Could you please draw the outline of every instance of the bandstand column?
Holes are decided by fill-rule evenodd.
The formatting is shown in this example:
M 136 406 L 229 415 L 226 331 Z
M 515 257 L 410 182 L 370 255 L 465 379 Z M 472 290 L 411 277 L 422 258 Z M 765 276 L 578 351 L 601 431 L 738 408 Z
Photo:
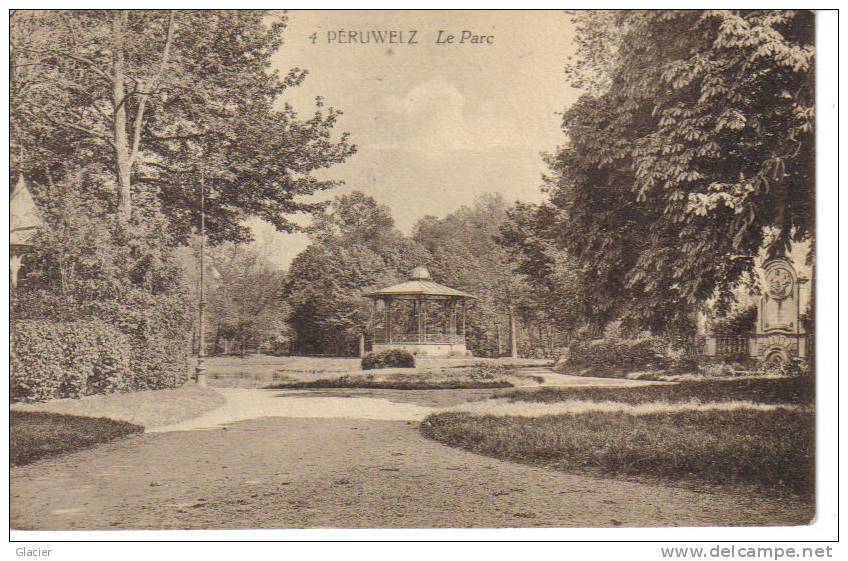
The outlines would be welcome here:
M 377 329 L 377 321 L 376 317 L 377 313 L 377 299 L 373 299 L 371 302 L 371 305 L 369 317 L 369 322 L 367 328 L 372 340 L 372 345 L 378 341 L 376 341 Z
M 457 335 L 457 301 L 452 299 L 449 303 L 449 323 L 450 321 L 449 330 L 450 335 Z
M 464 339 L 466 335 L 466 303 L 464 299 L 462 302 L 462 333 Z
M 384 300 L 385 322 L 385 340 L 386 344 L 391 344 L 391 298 L 387 298 Z
M 423 340 L 423 300 L 420 296 L 414 301 L 415 305 L 415 312 L 417 335 L 417 339 L 420 344 Z
M 418 339 L 419 317 L 419 303 L 417 298 L 411 301 L 412 305 L 412 314 L 410 319 L 405 325 L 404 332 L 408 334 L 416 333 L 416 340 Z
M 421 313 L 420 326 L 421 340 L 426 342 L 427 328 L 427 301 L 425 296 L 421 301 Z

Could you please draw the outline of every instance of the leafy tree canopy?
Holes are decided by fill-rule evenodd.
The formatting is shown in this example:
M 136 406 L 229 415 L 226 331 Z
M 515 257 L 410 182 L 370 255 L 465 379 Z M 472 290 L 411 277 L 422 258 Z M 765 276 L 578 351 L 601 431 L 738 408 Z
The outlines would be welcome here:
M 626 319 L 661 331 L 685 324 L 694 306 L 718 294 L 725 299 L 764 247 L 771 255 L 783 253 L 791 242 L 812 238 L 814 231 L 813 127 L 814 123 L 814 15 L 804 11 L 758 10 L 754 11 L 649 11 L 578 14 L 578 62 L 567 67 L 575 85 L 589 88 L 589 92 L 563 115 L 563 128 L 570 142 L 549 158 L 551 203 L 559 212 L 557 242 L 577 260 L 583 277 Z
M 395 226 L 388 208 L 360 191 L 335 197 L 327 210 L 318 214 L 308 231 L 312 240 L 311 244 L 295 258 L 289 270 L 285 287 L 285 296 L 291 308 L 290 322 L 296 334 L 296 345 L 300 352 L 344 354 L 355 354 L 362 329 L 370 323 L 372 310 L 368 301 L 362 296 L 363 292 L 405 280 L 410 270 L 430 259 L 426 251 L 401 233 Z
M 481 195 L 472 206 L 464 206 L 443 218 L 425 217 L 417 223 L 413 233 L 414 240 L 428 250 L 431 256 L 431 273 L 440 281 L 475 295 L 478 299 L 470 303 L 468 318 L 468 345 L 475 354 L 497 355 L 497 336 L 500 328 L 502 353 L 512 339 L 518 345 L 517 320 L 522 317 L 526 326 L 535 322 L 535 310 L 523 277 L 515 273 L 507 252 L 497 241 L 501 226 L 507 219 L 508 206 L 501 194 L 496 193 Z
M 587 317 L 604 318 L 612 317 L 609 303 L 592 287 L 587 285 L 580 273 L 578 263 L 557 243 L 558 229 L 558 210 L 549 204 L 536 205 L 518 202 L 509 209 L 496 237 L 497 243 L 504 248 L 515 273 L 522 276 L 527 285 L 525 298 L 537 316 L 541 316 L 545 322 L 553 322 L 559 330 L 565 334 L 572 335 L 585 324 Z
M 340 113 L 317 100 L 314 115 L 302 119 L 288 104 L 279 105 L 286 90 L 303 82 L 307 71 L 295 68 L 283 77 L 270 68 L 271 55 L 281 47 L 287 16 L 255 10 L 211 11 L 101 10 L 67 11 L 15 11 L 11 20 L 12 62 L 11 101 L 14 117 L 11 128 L 12 172 L 22 172 L 38 185 L 52 185 L 79 168 L 96 169 L 103 177 L 110 206 L 125 222 L 145 204 L 155 203 L 154 211 L 164 213 L 176 241 L 183 242 L 198 223 L 200 184 L 205 184 L 209 234 L 215 240 L 247 240 L 250 234 L 241 224 L 248 215 L 263 218 L 284 232 L 294 229 L 286 214 L 314 211 L 321 207 L 300 197 L 334 186 L 335 182 L 317 179 L 312 172 L 346 160 L 354 151 L 345 134 L 335 141 L 331 134 Z
M 218 352 L 222 349 L 224 340 L 239 342 L 240 351 L 244 354 L 247 344 L 256 349 L 286 339 L 287 331 L 284 321 L 289 310 L 282 296 L 285 274 L 270 261 L 264 248 L 243 244 L 228 243 L 208 250 L 209 276 L 212 276 L 208 297 L 209 327 L 212 332 L 213 349 Z

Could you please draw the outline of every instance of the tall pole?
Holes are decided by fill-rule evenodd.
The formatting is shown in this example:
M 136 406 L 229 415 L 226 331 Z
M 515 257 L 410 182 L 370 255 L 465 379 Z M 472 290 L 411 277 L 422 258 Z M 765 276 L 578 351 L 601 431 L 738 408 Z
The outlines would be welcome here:
M 204 291 L 205 245 L 205 178 L 201 170 L 200 181 L 201 217 L 200 232 L 199 277 L 200 281 L 198 309 L 198 351 L 197 362 L 195 370 L 195 380 L 197 385 L 202 386 L 207 386 L 206 368 L 204 363 L 205 353 L 205 308 L 206 304 Z
M 500 357 L 501 356 L 503 352 L 502 347 L 502 340 L 501 325 L 498 321 L 498 323 L 496 323 L 497 337 L 497 351 L 498 355 L 496 356 Z
M 510 332 L 510 358 L 518 358 L 517 335 L 517 329 L 514 312 L 510 309 L 508 316 Z

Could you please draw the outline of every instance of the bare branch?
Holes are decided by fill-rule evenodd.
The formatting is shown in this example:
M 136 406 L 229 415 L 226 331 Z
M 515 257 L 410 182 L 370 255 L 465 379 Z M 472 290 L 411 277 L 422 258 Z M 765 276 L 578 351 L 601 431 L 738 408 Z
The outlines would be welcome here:
M 56 126 L 75 130 L 94 138 L 105 140 L 108 144 L 114 148 L 114 143 L 108 134 L 67 122 L 61 121 L 48 116 L 46 117 L 48 121 Z
M 150 139 L 156 142 L 162 142 L 180 140 L 189 140 L 198 139 L 206 137 L 210 133 L 206 132 L 196 133 L 181 135 L 159 136 L 149 132 Z
M 110 84 L 112 83 L 112 77 L 105 71 L 101 68 L 93 61 L 89 59 L 66 51 L 61 49 L 39 50 L 33 49 L 29 49 L 25 47 L 19 47 L 21 51 L 39 55 L 49 55 L 67 58 L 81 64 L 85 65 Z M 42 61 L 48 64 L 49 64 L 49 61 Z
M 155 92 L 169 59 L 173 38 L 174 30 L 175 10 L 171 10 L 169 17 L 167 34 L 160 66 L 150 82 L 149 90 L 140 94 L 141 98 L 138 105 L 134 126 L 134 130 L 132 146 L 129 161 L 131 167 L 137 158 L 141 136 L 141 132 L 146 104 L 151 92 Z M 144 90 L 140 82 L 137 85 L 139 90 Z

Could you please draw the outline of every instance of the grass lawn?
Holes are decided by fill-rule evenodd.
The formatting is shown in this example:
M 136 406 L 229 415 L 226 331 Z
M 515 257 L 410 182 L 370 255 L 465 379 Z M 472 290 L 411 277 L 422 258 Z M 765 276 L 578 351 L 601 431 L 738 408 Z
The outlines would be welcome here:
M 549 403 L 574 400 L 601 401 L 610 401 L 634 404 L 640 404 L 660 401 L 674 403 L 686 402 L 697 400 L 704 402 L 725 401 L 751 401 L 755 403 L 810 405 L 814 403 L 815 391 L 813 378 L 736 378 L 728 380 L 710 380 L 688 381 L 670 384 L 634 386 L 624 389 L 620 387 L 569 387 L 563 388 L 547 387 L 536 390 L 517 390 L 501 393 L 499 397 L 514 401 L 520 401 Z
M 538 417 L 511 417 L 475 416 L 464 413 L 443 413 L 430 416 L 421 424 L 421 431 L 426 436 L 442 443 L 499 458 L 551 467 L 565 471 L 647 476 L 671 479 L 701 480 L 721 484 L 754 484 L 768 492 L 797 494 L 808 500 L 812 500 L 814 488 L 814 435 L 815 415 L 808 411 L 694 411 L 672 414 L 639 415 L 589 412 L 576 415 L 554 415 Z
M 384 389 L 411 390 L 452 389 L 512 388 L 516 385 L 509 381 L 513 373 L 494 374 L 483 371 L 479 368 L 470 367 L 449 371 L 434 371 L 419 373 L 371 373 L 360 375 L 350 375 L 306 381 L 290 381 L 270 385 L 267 389 L 345 388 Z
M 10 464 L 15 465 L 24 465 L 46 457 L 78 450 L 136 433 L 143 432 L 144 428 L 131 423 L 102 418 L 94 418 L 43 412 L 17 411 L 12 410 L 10 414 Z
M 516 390 L 499 394 L 492 403 L 516 406 L 525 401 L 529 414 L 490 414 L 482 406 L 478 412 L 455 411 L 432 414 L 420 425 L 422 434 L 440 442 L 490 456 L 568 471 L 726 485 L 749 484 L 768 494 L 795 495 L 812 502 L 814 494 L 814 457 L 815 415 L 812 406 L 814 392 L 811 380 L 786 378 L 683 382 L 679 384 L 629 387 L 587 387 Z M 576 403 L 586 406 L 562 414 L 563 405 Z M 711 409 L 701 404 L 722 403 L 731 406 L 724 410 Z M 626 409 L 634 405 L 648 410 L 636 414 Z M 609 407 L 611 402 L 620 404 L 620 411 Z
M 484 365 L 462 365 L 448 368 L 414 369 L 380 369 L 348 374 L 342 376 L 305 381 L 289 381 L 271 385 L 268 389 L 337 388 L 392 389 L 401 390 L 466 389 L 509 388 L 522 385 L 534 385 L 545 381 L 541 377 L 523 373 L 508 365 Z
M 489 387 L 506 388 L 537 383 L 532 377 L 520 375 L 511 377 L 496 385 L 477 383 L 469 374 L 474 369 L 492 367 L 502 370 L 512 367 L 529 366 L 545 364 L 550 361 L 531 359 L 440 358 L 417 357 L 415 369 L 391 369 L 363 371 L 359 358 L 309 357 L 277 357 L 262 355 L 254 355 L 243 359 L 238 357 L 214 357 L 206 360 L 209 385 L 218 387 L 265 388 L 353 388 L 430 389 L 438 388 L 455 389 Z
M 123 421 L 148 428 L 173 424 L 192 418 L 224 404 L 225 398 L 213 389 L 205 388 L 190 383 L 180 388 L 168 390 L 157 390 L 89 396 L 78 399 L 64 399 L 41 403 L 25 404 L 14 404 L 9 408 L 14 412 L 27 412 L 54 413 L 87 417 L 103 417 L 118 421 Z

